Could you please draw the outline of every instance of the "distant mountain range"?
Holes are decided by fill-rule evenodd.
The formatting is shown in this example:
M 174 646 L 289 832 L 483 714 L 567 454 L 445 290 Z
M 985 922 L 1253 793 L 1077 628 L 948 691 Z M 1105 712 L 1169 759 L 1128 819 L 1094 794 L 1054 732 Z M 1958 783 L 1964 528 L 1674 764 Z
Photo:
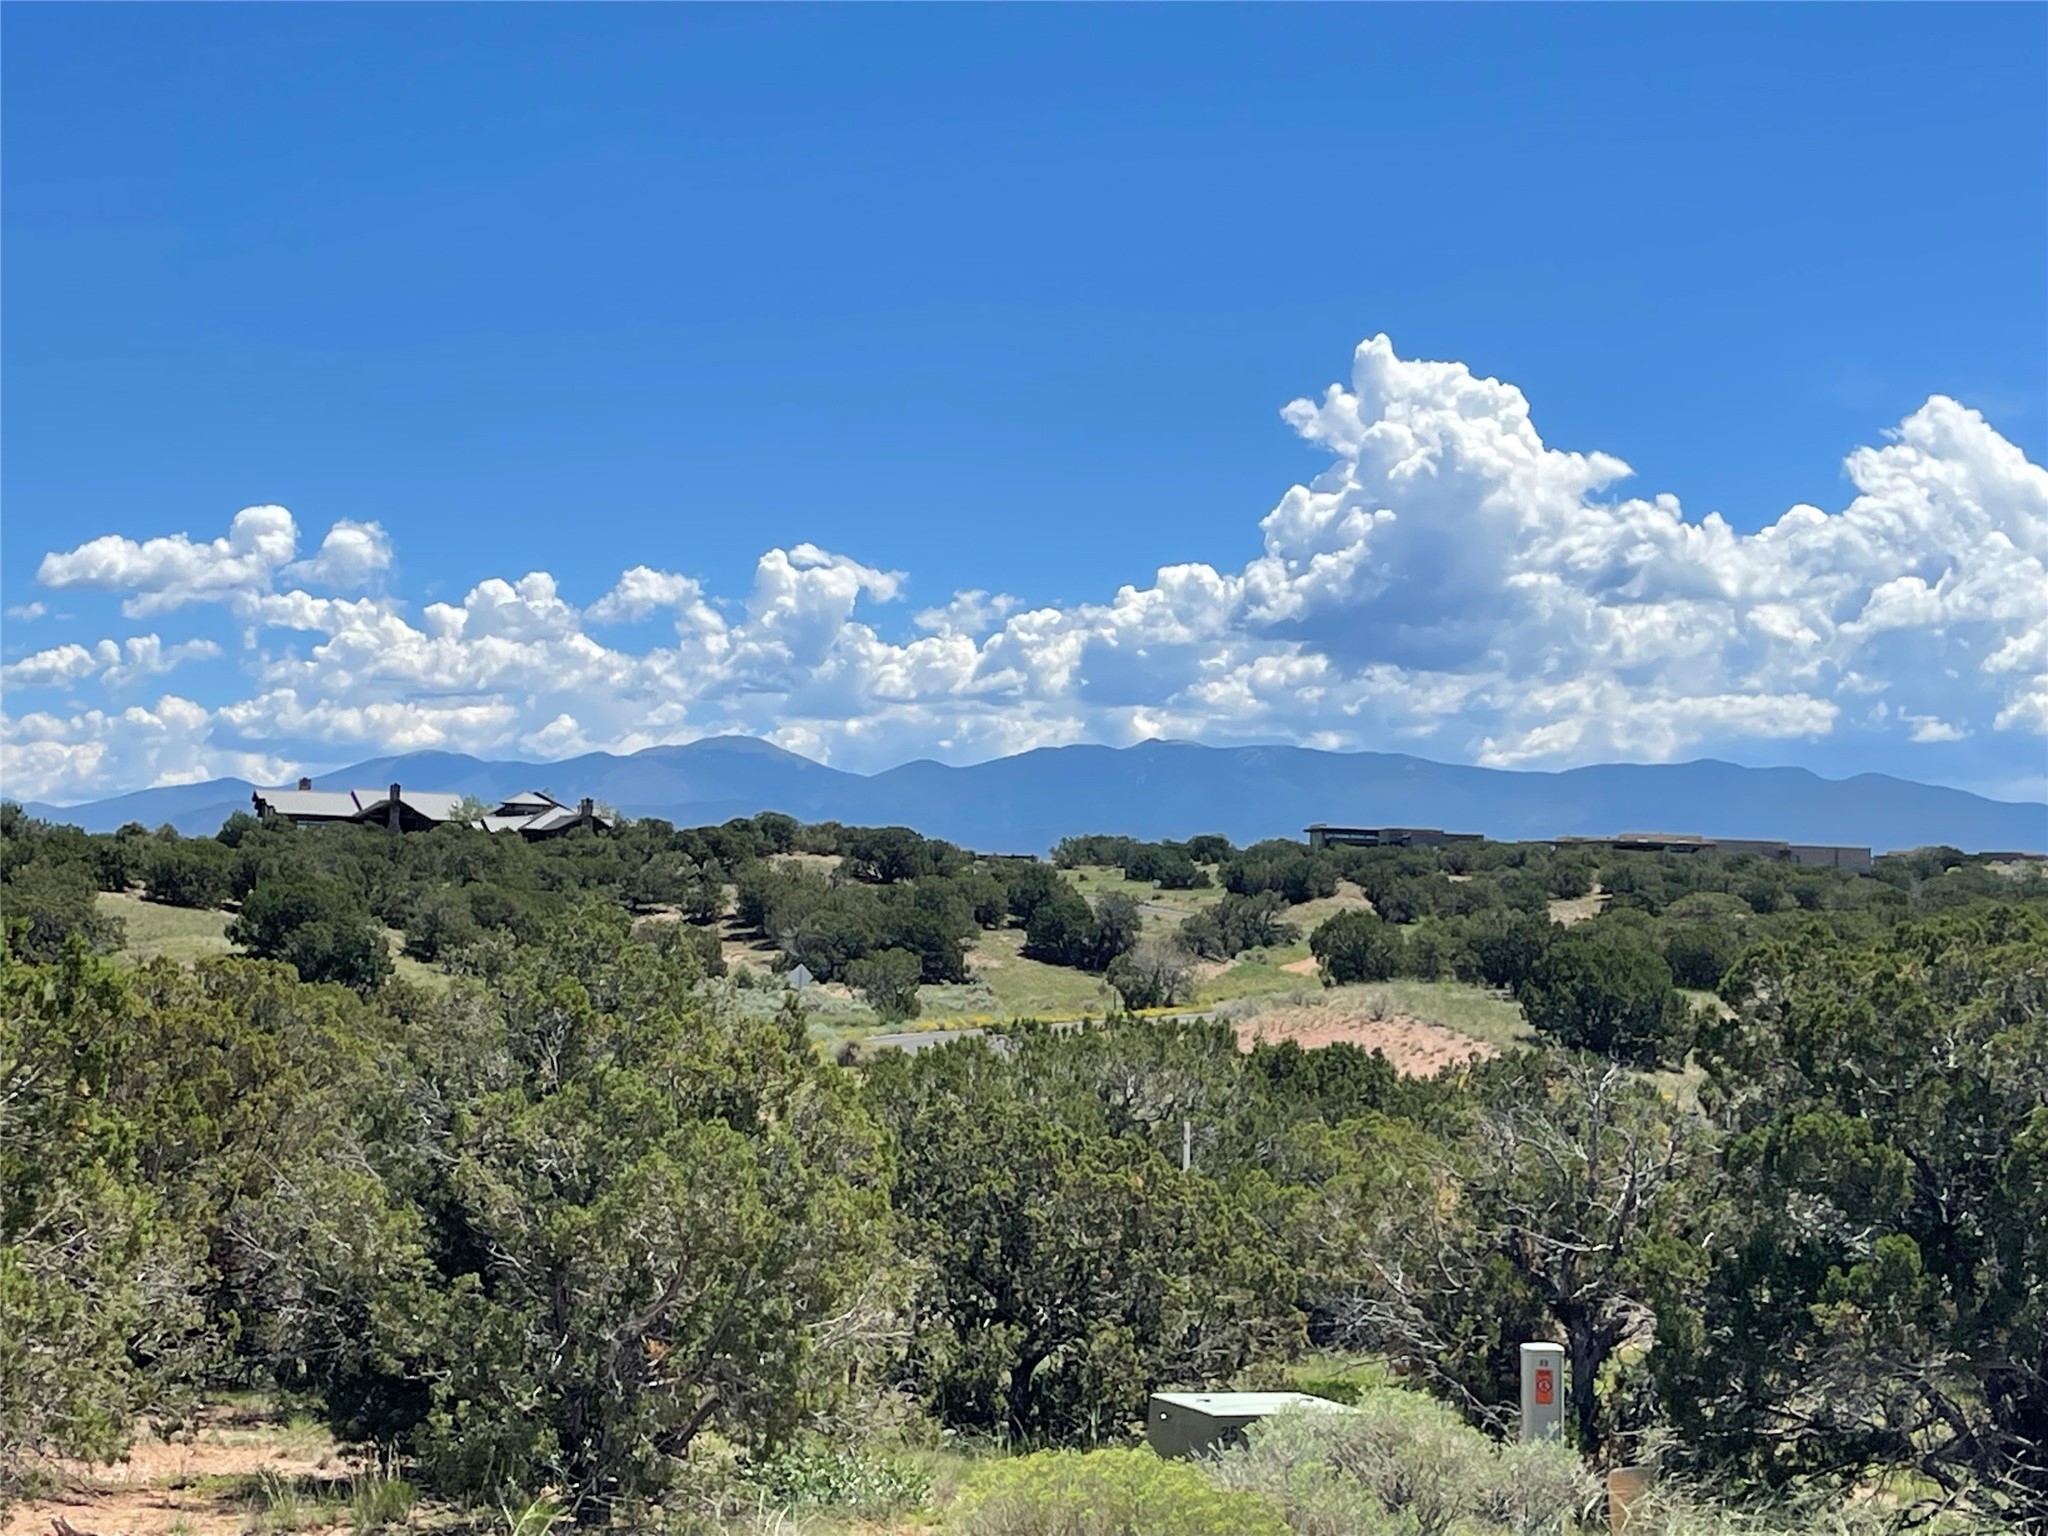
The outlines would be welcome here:
M 1181 743 L 1045 748 L 962 768 L 920 760 L 869 776 L 833 769 L 759 740 L 731 735 L 620 756 L 598 752 L 547 765 L 427 751 L 371 760 L 317 777 L 318 787 L 405 785 L 493 799 L 539 787 L 568 802 L 587 795 L 627 813 L 696 826 L 773 809 L 810 821 L 907 825 L 985 852 L 1043 852 L 1064 835 L 1104 831 L 1155 839 L 1220 831 L 1238 842 L 1299 834 L 1309 822 L 1438 827 L 1510 840 L 1651 830 L 1869 845 L 1880 851 L 1943 843 L 1969 850 L 2048 850 L 2048 805 L 1996 801 L 1962 791 L 1868 773 L 1837 782 L 1795 768 L 1749 768 L 1712 760 L 1656 765 L 1599 765 L 1557 772 L 1508 771 L 1439 763 L 1401 754 L 1329 752 L 1287 747 L 1213 748 Z M 27 806 L 37 816 L 101 832 L 132 822 L 207 834 L 234 811 L 250 809 L 251 783 L 222 779 L 137 792 L 72 807 Z

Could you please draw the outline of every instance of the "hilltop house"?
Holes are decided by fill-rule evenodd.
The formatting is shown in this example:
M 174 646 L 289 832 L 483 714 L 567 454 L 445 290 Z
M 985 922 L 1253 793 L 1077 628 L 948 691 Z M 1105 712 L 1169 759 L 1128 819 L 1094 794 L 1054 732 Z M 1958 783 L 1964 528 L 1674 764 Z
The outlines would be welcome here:
M 1453 843 L 1483 841 L 1482 834 L 1447 832 L 1441 829 L 1388 827 L 1370 828 L 1315 823 L 1304 829 L 1311 850 L 1344 847 L 1441 847 Z
M 399 832 L 417 832 L 456 822 L 465 797 L 451 792 L 406 790 L 396 782 L 384 789 L 315 790 L 309 778 L 300 778 L 295 790 L 258 790 L 251 794 L 256 814 L 263 819 L 279 818 L 297 824 L 359 823 Z M 613 830 L 613 820 L 598 813 L 588 797 L 572 809 L 542 791 L 528 791 L 506 798 L 494 809 L 466 824 L 488 832 L 515 832 L 530 841 L 553 837 L 583 826 L 600 833 Z

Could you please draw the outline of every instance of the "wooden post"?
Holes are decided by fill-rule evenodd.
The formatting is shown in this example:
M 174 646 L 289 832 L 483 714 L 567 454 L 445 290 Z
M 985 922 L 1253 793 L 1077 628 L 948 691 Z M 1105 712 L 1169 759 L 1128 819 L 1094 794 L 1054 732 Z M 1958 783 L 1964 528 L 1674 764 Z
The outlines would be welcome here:
M 1616 1468 L 1610 1471 L 1607 1478 L 1608 1514 L 1611 1533 L 1623 1532 L 1629 1523 L 1631 1506 L 1655 1484 L 1655 1468 L 1646 1464 Z

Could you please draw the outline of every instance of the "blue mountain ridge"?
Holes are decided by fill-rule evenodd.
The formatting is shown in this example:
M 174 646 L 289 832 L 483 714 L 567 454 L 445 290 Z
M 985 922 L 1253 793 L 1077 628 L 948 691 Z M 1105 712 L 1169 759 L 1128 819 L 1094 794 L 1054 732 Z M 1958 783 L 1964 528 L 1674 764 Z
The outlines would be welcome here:
M 549 764 L 428 751 L 373 759 L 316 777 L 320 787 L 382 787 L 392 782 L 490 799 L 539 787 L 568 802 L 587 795 L 627 813 L 693 826 L 774 809 L 811 821 L 908 825 L 986 852 L 1043 852 L 1064 835 L 1102 831 L 1155 839 L 1220 831 L 1238 842 L 1299 834 L 1310 822 L 1441 827 L 1513 840 L 1645 830 L 1869 845 L 1881 851 L 1942 842 L 1965 849 L 2048 850 L 2048 805 L 2007 802 L 1873 773 L 1832 781 L 1799 768 L 1751 768 L 1714 760 L 1669 764 L 1605 764 L 1552 772 L 1490 769 L 1376 752 L 1340 753 L 1285 746 L 1209 747 L 1177 742 L 1043 748 L 959 768 L 921 759 L 870 776 L 834 769 L 757 739 L 727 735 L 620 756 L 600 751 Z M 233 811 L 249 809 L 253 785 L 237 778 L 141 791 L 68 807 L 29 804 L 31 814 L 101 832 L 132 822 L 209 834 Z

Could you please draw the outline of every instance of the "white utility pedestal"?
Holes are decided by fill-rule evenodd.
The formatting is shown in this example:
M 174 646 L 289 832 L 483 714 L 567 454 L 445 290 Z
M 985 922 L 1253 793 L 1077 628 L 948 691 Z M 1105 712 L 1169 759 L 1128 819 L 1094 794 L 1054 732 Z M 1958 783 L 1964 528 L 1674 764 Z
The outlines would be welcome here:
M 1523 1443 L 1560 1439 L 1563 1433 L 1565 1352 L 1563 1346 L 1555 1343 L 1526 1343 L 1520 1346 L 1521 1384 L 1521 1422 L 1520 1439 Z

